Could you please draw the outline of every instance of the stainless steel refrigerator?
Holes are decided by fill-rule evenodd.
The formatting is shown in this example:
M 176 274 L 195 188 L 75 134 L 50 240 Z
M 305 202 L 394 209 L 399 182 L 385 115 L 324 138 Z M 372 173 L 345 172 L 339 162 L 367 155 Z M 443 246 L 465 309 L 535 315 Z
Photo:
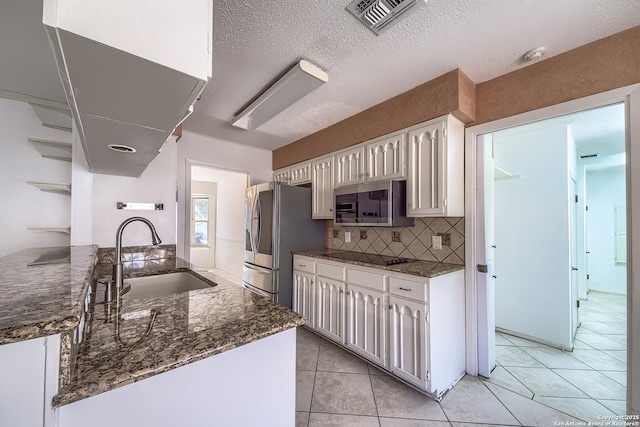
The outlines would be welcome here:
M 278 182 L 271 182 L 247 188 L 245 196 L 245 243 L 243 273 L 243 286 L 290 309 L 292 305 L 292 251 L 299 250 L 321 249 L 325 247 L 325 220 L 311 220 L 311 188 L 292 186 Z

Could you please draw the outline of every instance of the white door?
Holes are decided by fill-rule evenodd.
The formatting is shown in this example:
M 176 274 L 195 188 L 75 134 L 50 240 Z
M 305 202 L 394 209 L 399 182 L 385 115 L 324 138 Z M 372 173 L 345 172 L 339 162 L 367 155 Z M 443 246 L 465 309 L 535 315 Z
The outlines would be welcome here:
M 347 331 L 346 338 L 347 346 L 353 351 L 381 366 L 385 365 L 385 351 L 386 322 L 384 306 L 384 294 L 380 292 L 355 285 L 349 284 L 347 292 Z
M 315 324 L 317 331 L 331 339 L 340 343 L 343 343 L 344 314 L 344 283 L 318 276 L 317 279 L 317 314 Z
M 406 177 L 406 143 L 405 134 L 404 132 L 377 140 L 366 145 L 367 169 L 366 175 L 368 182 L 378 181 L 392 179 L 400 179 Z
M 443 198 L 444 194 L 445 164 L 444 160 L 445 156 L 445 138 L 443 133 L 445 122 L 439 122 L 415 130 L 408 133 L 408 165 L 407 188 L 407 216 L 443 215 L 445 210 Z
M 334 157 L 328 157 L 313 162 L 311 166 L 312 170 L 312 219 L 333 219 L 333 209 L 334 201 L 333 197 L 334 183 Z
M 570 180 L 570 194 L 571 198 L 570 203 L 570 240 L 571 276 L 571 328 L 572 334 L 571 332 L 572 344 L 573 342 L 573 338 L 579 325 L 578 310 L 578 293 L 577 244 L 577 187 L 576 182 L 572 177 Z
M 427 308 L 425 304 L 408 300 L 391 295 L 389 298 L 390 312 L 389 326 L 390 330 L 390 368 L 393 373 L 406 380 L 420 387 L 428 390 L 427 356 L 428 352 L 427 343 Z
M 494 239 L 494 172 L 493 143 L 491 134 L 479 136 L 477 140 L 477 157 L 478 161 L 476 172 L 478 186 L 476 205 L 478 209 L 476 235 L 477 242 L 484 242 L 478 245 L 476 258 L 478 264 L 475 271 L 478 290 L 477 298 L 479 306 L 486 306 L 488 310 L 478 313 L 478 342 L 479 346 L 478 357 L 478 373 L 483 376 L 489 378 L 491 373 L 495 366 L 495 287 L 494 250 L 496 246 Z
M 640 190 L 638 186 L 640 182 L 640 88 L 636 88 L 627 98 L 626 106 L 627 110 L 626 132 L 627 186 L 627 257 L 627 266 L 628 288 L 627 292 L 629 317 L 627 326 L 629 339 L 629 360 L 633 362 L 628 365 L 627 391 L 629 398 L 627 414 L 640 414 L 640 389 L 640 368 L 639 364 L 640 356 L 640 274 L 633 271 L 640 266 Z

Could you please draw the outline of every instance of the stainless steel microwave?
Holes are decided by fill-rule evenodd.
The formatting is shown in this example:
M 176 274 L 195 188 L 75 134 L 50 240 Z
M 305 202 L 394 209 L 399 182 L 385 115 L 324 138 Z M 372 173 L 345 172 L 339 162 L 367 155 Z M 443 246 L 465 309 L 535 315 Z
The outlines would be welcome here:
M 388 181 L 379 182 L 342 187 L 334 190 L 334 224 L 341 226 L 377 226 L 398 227 L 415 226 L 414 218 L 406 217 L 406 181 Z

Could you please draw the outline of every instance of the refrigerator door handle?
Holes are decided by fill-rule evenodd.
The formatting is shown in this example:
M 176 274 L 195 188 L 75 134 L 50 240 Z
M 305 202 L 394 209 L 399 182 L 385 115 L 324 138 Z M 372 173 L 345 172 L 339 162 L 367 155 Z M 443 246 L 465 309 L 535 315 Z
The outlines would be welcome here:
M 260 200 L 259 196 L 259 192 L 257 192 L 256 195 L 256 208 L 257 218 L 256 222 L 257 224 L 255 238 L 256 242 L 255 243 L 255 247 L 254 251 L 257 255 L 259 249 L 261 237 L 261 223 L 262 217 Z
M 253 192 L 253 198 L 251 208 L 251 241 L 252 249 L 254 256 L 257 251 L 257 242 L 256 244 L 257 236 L 257 217 L 256 219 L 257 211 L 257 205 L 258 201 L 257 192 Z
M 251 265 L 246 263 L 245 262 L 244 267 L 250 270 L 253 270 L 262 273 L 271 274 L 274 270 L 257 266 L 255 265 Z

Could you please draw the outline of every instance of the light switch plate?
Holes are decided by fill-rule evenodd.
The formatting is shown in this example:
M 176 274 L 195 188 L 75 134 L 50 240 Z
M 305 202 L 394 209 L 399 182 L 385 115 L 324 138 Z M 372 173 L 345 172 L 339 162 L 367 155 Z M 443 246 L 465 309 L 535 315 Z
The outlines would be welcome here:
M 345 243 L 350 243 L 351 241 L 351 232 L 347 231 L 345 231 Z
M 437 235 L 433 235 L 435 236 L 432 236 L 432 248 L 437 250 L 441 250 L 442 248 L 442 237 Z

